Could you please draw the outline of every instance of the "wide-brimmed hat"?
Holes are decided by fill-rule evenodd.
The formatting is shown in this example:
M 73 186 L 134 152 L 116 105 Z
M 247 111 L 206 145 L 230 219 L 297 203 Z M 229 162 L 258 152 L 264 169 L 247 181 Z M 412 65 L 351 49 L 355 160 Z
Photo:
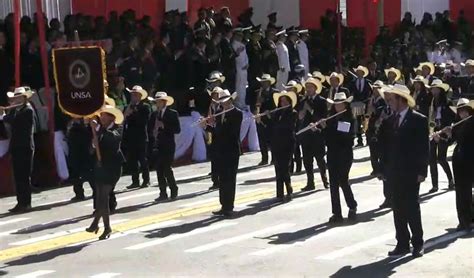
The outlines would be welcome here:
M 369 71 L 367 67 L 360 65 L 356 68 L 353 68 L 354 72 L 361 71 L 364 73 L 363 76 L 364 77 L 366 77 L 369 73 Z
M 331 104 L 345 103 L 349 103 L 352 102 L 353 98 L 353 96 L 347 97 L 346 93 L 342 92 L 339 92 L 334 95 L 333 99 L 327 99 L 327 102 Z
M 105 95 L 104 100 L 105 105 L 116 106 L 116 104 L 115 100 L 107 95 Z
M 217 81 L 221 81 L 223 83 L 225 81 L 225 77 L 221 72 L 217 71 L 212 71 L 214 72 L 211 72 L 208 79 L 205 80 L 209 83 L 212 83 Z
M 416 74 L 419 70 L 420 74 L 422 72 L 422 68 L 419 66 L 415 68 L 413 68 L 413 70 L 415 73 Z
M 235 92 L 231 94 L 229 90 L 225 89 L 224 89 L 220 91 L 219 92 L 219 98 L 214 102 L 218 102 L 221 103 L 226 102 L 231 99 L 234 100 L 237 96 L 237 92 Z
M 466 98 L 461 98 L 457 100 L 456 106 L 450 106 L 450 109 L 455 113 L 457 113 L 458 109 L 463 108 L 472 108 L 470 109 L 474 110 L 474 100 L 470 100 Z
M 463 63 L 461 63 L 461 66 L 467 67 L 468 66 L 473 66 L 474 68 L 474 59 L 469 59 L 467 60 Z
M 309 76 L 313 78 L 319 79 L 321 83 L 326 81 L 326 77 L 319 71 L 313 71 L 311 75 Z
M 418 75 L 415 78 L 411 79 L 411 81 L 412 83 L 419 82 L 423 84 L 426 88 L 429 88 L 428 81 L 428 80 L 423 77 L 424 76 Z
M 406 99 L 408 104 L 410 107 L 414 107 L 416 104 L 416 103 L 415 99 L 411 96 L 410 91 L 405 85 L 397 84 L 393 85 L 389 85 L 384 87 L 384 94 L 390 93 L 392 94 L 396 94 Z
M 430 70 L 430 75 L 433 75 L 435 72 L 435 65 L 433 63 L 429 62 L 423 62 L 419 64 L 419 68 L 423 69 L 423 67 L 428 67 Z
M 124 120 L 124 117 L 123 112 L 113 106 L 109 105 L 105 105 L 97 112 L 101 113 L 105 113 L 113 115 L 115 118 L 114 122 L 117 124 L 121 124 Z
M 378 89 L 379 94 L 384 100 L 385 98 L 384 91 L 386 86 L 383 81 L 379 80 L 377 80 L 372 84 L 369 83 L 372 88 Z
M 442 81 L 443 80 L 438 79 L 434 79 L 429 87 L 430 88 L 439 88 L 446 92 L 450 89 L 450 86 Z
M 296 81 L 294 80 L 290 80 L 287 84 L 283 86 L 286 89 L 294 89 L 292 88 L 296 89 L 296 93 L 300 93 L 302 90 L 303 86 Z
M 7 96 L 8 98 L 12 98 L 17 97 L 24 96 L 28 99 L 31 98 L 34 92 L 32 91 L 30 87 L 26 87 L 19 87 L 15 88 L 14 92 L 7 92 Z
M 279 102 L 279 99 L 282 97 L 287 97 L 291 100 L 291 104 L 293 108 L 296 106 L 297 102 L 297 98 L 296 94 L 292 91 L 284 91 L 286 90 L 279 92 L 273 94 L 273 99 L 276 106 L 278 106 Z
M 333 78 L 338 78 L 339 82 L 339 86 L 341 86 L 343 84 L 344 80 L 344 75 L 340 73 L 334 72 L 333 72 L 328 76 L 326 76 L 326 79 L 329 84 L 330 84 L 330 79 Z
M 401 77 L 402 75 L 400 70 L 396 68 L 392 67 L 388 69 L 383 70 L 385 71 L 385 74 L 388 78 L 388 74 L 391 72 L 392 72 L 396 75 L 395 80 L 396 81 L 398 81 Z
M 160 92 L 160 91 L 155 93 L 155 97 L 151 99 L 153 100 L 151 101 L 157 102 L 155 101 L 161 100 L 165 100 L 166 102 L 166 106 L 171 106 L 174 102 L 174 98 L 170 96 L 168 96 L 166 92 Z
M 271 86 L 272 85 L 276 82 L 276 79 L 269 74 L 264 74 L 260 77 L 256 77 L 256 80 L 260 82 L 270 82 Z
M 215 87 L 211 90 L 207 90 L 207 91 L 210 97 L 211 96 L 213 95 L 211 94 L 220 94 L 220 93 L 223 89 L 220 87 L 217 86 Z
M 140 99 L 143 100 L 148 97 L 148 92 L 141 87 L 142 86 L 136 85 L 131 88 L 133 89 L 130 89 L 126 88 L 127 91 L 131 93 L 139 93 L 141 95 Z
M 311 84 L 315 86 L 316 90 L 316 94 L 320 94 L 322 90 L 323 87 L 321 81 L 320 83 L 319 79 L 310 77 L 305 81 L 304 85 L 305 89 L 307 85 L 305 84 Z

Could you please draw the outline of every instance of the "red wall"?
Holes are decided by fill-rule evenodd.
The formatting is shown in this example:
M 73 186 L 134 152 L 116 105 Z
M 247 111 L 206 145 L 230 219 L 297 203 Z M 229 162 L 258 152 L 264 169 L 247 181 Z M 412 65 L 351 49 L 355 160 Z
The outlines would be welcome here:
M 453 19 L 457 19 L 460 10 L 464 10 L 465 17 L 466 17 L 468 21 L 473 22 L 474 22 L 474 1 L 472 0 L 450 0 L 450 10 L 451 16 Z
M 233 21 L 234 25 L 236 25 L 238 21 L 237 20 L 237 16 L 241 14 L 245 10 L 249 7 L 249 0 L 188 0 L 188 16 L 192 25 L 197 19 L 197 12 L 200 7 L 210 7 L 210 6 L 214 7 L 215 11 L 218 12 L 221 7 L 225 6 L 229 7 Z
M 399 24 L 401 19 L 401 0 L 391 0 L 389 1 L 385 0 L 384 3 L 384 24 L 388 26 L 389 28 L 393 30 L 393 28 Z
M 300 23 L 303 28 L 316 29 L 320 29 L 320 20 L 321 16 L 325 15 L 326 9 L 330 9 L 334 11 L 336 10 L 336 0 L 300 0 Z

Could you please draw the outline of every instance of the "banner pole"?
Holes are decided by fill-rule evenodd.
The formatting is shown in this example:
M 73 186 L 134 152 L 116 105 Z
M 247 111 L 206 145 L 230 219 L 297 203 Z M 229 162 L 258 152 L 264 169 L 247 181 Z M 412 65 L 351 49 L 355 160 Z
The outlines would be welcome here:
M 342 34 L 341 27 L 342 15 L 340 7 L 340 0 L 336 0 L 336 10 L 337 18 L 336 16 L 337 22 L 337 56 L 338 72 L 342 72 Z
M 14 0 L 13 2 L 14 20 L 14 41 L 15 45 L 14 49 L 15 61 L 15 87 L 20 87 L 21 85 L 20 64 L 20 21 L 21 7 L 20 0 Z

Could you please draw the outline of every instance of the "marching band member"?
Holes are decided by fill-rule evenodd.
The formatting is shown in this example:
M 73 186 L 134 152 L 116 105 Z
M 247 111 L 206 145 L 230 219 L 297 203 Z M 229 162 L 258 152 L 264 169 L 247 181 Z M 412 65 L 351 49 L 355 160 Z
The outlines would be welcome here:
M 33 157 L 35 148 L 33 135 L 35 124 L 35 120 L 33 107 L 29 103 L 29 99 L 33 96 L 33 91 L 28 87 L 18 87 L 12 92 L 6 92 L 11 106 L 17 106 L 10 109 L 6 115 L 4 109 L 0 107 L 0 119 L 11 129 L 10 145 L 9 147 L 11 154 L 17 201 L 17 205 L 8 211 L 14 213 L 23 213 L 31 210 L 31 178 L 33 163 Z
M 320 173 L 323 186 L 327 189 L 329 185 L 326 173 L 326 162 L 324 158 L 325 154 L 325 146 L 324 135 L 319 131 L 310 131 L 301 135 L 300 141 L 302 146 L 303 156 L 303 161 L 307 177 L 307 185 L 301 191 L 309 191 L 315 189 L 313 163 L 315 157 Z M 308 78 L 304 84 L 306 95 L 305 97 L 299 105 L 298 119 L 299 119 L 298 125 L 300 128 L 308 126 L 311 122 L 316 122 L 327 116 L 327 102 L 320 94 L 322 90 L 322 84 L 318 79 L 312 78 Z
M 278 91 L 272 87 L 276 80 L 268 74 L 263 74 L 261 78 L 257 77 L 256 79 L 260 82 L 261 88 L 257 90 L 257 98 L 256 113 L 258 114 L 267 112 L 272 110 L 276 108 L 273 99 L 273 95 Z M 262 160 L 258 165 L 260 166 L 267 165 L 269 161 L 268 157 L 268 153 L 272 138 L 271 134 L 273 121 L 272 119 L 272 115 L 268 114 L 261 117 L 256 117 L 257 129 Z M 272 160 L 273 162 L 273 155 Z
M 276 43 L 276 50 L 277 52 L 279 69 L 277 73 L 277 83 L 276 87 L 278 90 L 282 90 L 284 85 L 288 82 L 289 74 L 291 69 L 290 67 L 289 52 L 288 48 L 285 44 L 287 33 L 286 35 L 286 30 L 282 30 L 275 34 L 277 42 Z
M 411 96 L 415 99 L 416 103 L 416 110 L 420 113 L 428 117 L 429 112 L 429 108 L 431 104 L 432 100 L 432 96 L 433 95 L 428 92 L 427 88 L 429 88 L 427 81 L 423 76 L 419 75 L 418 75 L 413 79 L 411 80 L 413 85 L 412 87 L 412 91 Z
M 294 152 L 294 154 L 290 170 L 291 173 L 300 173 L 302 168 L 302 163 L 301 148 L 299 140 L 298 141 L 298 137 L 294 146 L 295 147 Z M 290 80 L 284 87 L 285 90 L 294 92 L 297 97 L 297 105 L 299 105 L 300 101 L 303 97 L 302 93 L 303 91 L 303 86 L 298 82 L 294 80 Z
M 175 149 L 175 135 L 181 132 L 178 114 L 175 110 L 168 108 L 170 106 L 174 103 L 174 99 L 165 92 L 157 92 L 153 100 L 158 110 L 152 113 L 148 124 L 149 150 L 151 153 L 153 164 L 157 172 L 158 182 L 160 190 L 160 196 L 154 201 L 163 201 L 168 199 L 167 188 L 168 186 L 171 191 L 171 199 L 175 199 L 178 195 L 178 187 L 175 180 L 172 168 L 172 163 L 174 159 Z
M 132 184 L 127 187 L 127 189 L 131 189 L 141 187 L 148 187 L 150 184 L 150 178 L 148 165 L 147 152 L 148 139 L 147 126 L 151 111 L 149 106 L 142 101 L 148 97 L 148 93 L 140 86 L 134 86 L 130 91 L 130 103 L 126 108 L 124 112 L 125 119 L 123 137 L 123 143 L 125 147 L 127 161 L 132 178 Z M 140 186 L 139 179 L 139 175 L 141 171 L 143 182 Z M 138 162 L 140 165 L 140 171 L 138 166 Z
M 295 93 L 291 91 L 281 91 L 283 92 L 273 94 L 273 99 L 276 106 L 279 107 L 292 106 L 285 109 L 277 111 L 274 116 L 275 120 L 273 124 L 272 135 L 272 153 L 274 157 L 274 162 L 276 181 L 276 187 L 277 199 L 280 201 L 284 201 L 284 189 L 283 185 L 285 185 L 287 194 L 287 199 L 291 201 L 293 190 L 291 184 L 291 180 L 289 168 L 291 163 L 295 142 L 295 132 L 297 117 L 297 113 L 292 109 L 296 106 L 297 98 Z
M 233 101 L 236 97 L 236 93 L 230 94 L 229 90 L 222 90 L 217 101 L 222 106 L 222 111 L 229 111 L 216 117 L 212 117 L 210 121 L 211 124 L 215 123 L 214 139 L 215 143 L 216 151 L 217 170 L 220 182 L 219 193 L 221 208 L 219 211 L 214 211 L 213 214 L 227 217 L 231 217 L 233 214 L 236 186 L 236 177 L 238 168 L 240 153 L 240 130 L 242 119 L 242 112 L 233 106 Z
M 450 86 L 438 79 L 434 79 L 430 88 L 433 98 L 430 109 L 429 120 L 429 124 L 432 132 L 438 131 L 447 126 L 451 125 L 455 119 L 455 115 L 449 107 L 447 93 L 450 88 Z M 450 143 L 446 137 L 435 137 L 430 143 L 430 169 L 432 184 L 432 189 L 428 192 L 433 193 L 438 191 L 438 171 L 437 164 L 439 163 L 442 167 L 448 179 L 448 188 L 453 190 L 454 186 L 452 173 L 449 165 L 447 161 L 447 151 Z
M 400 79 L 402 78 L 402 74 L 400 70 L 393 67 L 392 67 L 388 69 L 385 69 L 385 74 L 387 78 L 387 85 L 393 85 L 398 84 L 403 81 Z
M 341 223 L 343 220 L 340 201 L 339 188 L 342 189 L 346 203 L 349 209 L 348 216 L 349 220 L 356 220 L 357 204 L 349 183 L 349 174 L 353 161 L 353 137 L 352 128 L 354 119 L 349 105 L 353 98 L 352 96 L 348 97 L 344 92 L 339 92 L 334 95 L 333 99 L 326 100 L 333 105 L 328 115 L 332 115 L 347 110 L 329 122 L 322 122 L 321 126 L 324 130 L 327 148 L 327 158 L 329 174 L 332 211 L 332 215 L 329 219 L 329 223 L 334 224 Z
M 336 72 L 332 72 L 330 76 L 326 76 L 326 80 L 329 85 L 330 83 L 330 87 L 323 91 L 322 96 L 326 98 L 327 99 L 333 99 L 336 93 L 341 92 L 345 93 L 348 98 L 350 96 L 350 92 L 347 88 L 343 87 L 344 77 L 342 74 Z
M 402 256 L 410 252 L 409 244 L 410 240 L 414 248 L 412 253 L 415 258 L 423 255 L 423 233 L 420 210 L 419 197 L 419 191 L 420 183 L 426 179 L 429 154 L 429 135 L 427 118 L 412 109 L 416 104 L 407 86 L 397 84 L 393 86 L 388 86 L 384 91 L 385 99 L 394 115 L 383 122 L 379 139 L 382 152 L 383 164 L 383 174 L 392 192 L 392 204 L 396 234 L 397 244 L 394 250 L 389 252 L 388 256 Z M 408 228 L 408 224 L 412 233 L 411 238 Z
M 93 233 L 97 233 L 99 228 L 98 226 L 101 218 L 103 219 L 104 227 L 104 233 L 98 238 L 101 240 L 107 239 L 112 232 L 109 216 L 110 215 L 109 198 L 121 176 L 122 172 L 122 164 L 124 160 L 120 147 L 122 136 L 122 129 L 120 125 L 124 119 L 122 112 L 113 106 L 109 105 L 105 105 L 100 111 L 100 123 L 94 120 L 90 121 L 90 126 L 97 135 L 97 141 L 93 140 L 94 146 L 99 148 L 102 160 L 98 160 L 94 169 L 94 174 L 96 189 L 96 202 L 97 208 L 95 212 L 93 221 L 86 231 Z
M 471 173 L 474 168 L 474 100 L 469 101 L 468 99 L 462 98 L 458 100 L 456 107 L 450 107 L 457 114 L 459 119 L 465 121 L 453 128 L 447 126 L 448 134 L 452 134 L 453 138 L 457 143 L 453 153 L 453 159 L 452 161 L 455 180 L 456 200 L 456 205 L 459 223 L 457 230 L 459 231 L 464 230 L 469 231 L 473 228 L 471 227 L 472 215 L 471 207 L 472 203 L 472 186 L 474 182 L 474 175 Z
M 210 133 L 207 135 L 212 138 L 208 138 L 208 153 L 210 158 L 211 164 L 211 179 L 213 183 L 209 190 L 215 190 L 219 189 L 220 185 L 218 170 L 217 152 L 214 138 L 215 128 L 215 123 L 211 124 L 204 123 L 206 124 L 205 130 Z M 208 117 L 209 117 L 221 111 L 222 109 L 218 102 L 219 96 L 223 90 L 221 87 L 214 87 L 212 91 L 208 91 L 211 98 L 211 103 L 209 109 Z
M 435 71 L 435 66 L 433 63 L 429 62 L 424 62 L 419 64 L 419 68 L 421 68 L 422 73 L 422 77 L 426 80 L 428 85 L 431 85 L 433 81 L 436 78 L 434 77 Z
M 357 79 L 353 80 L 349 86 L 351 94 L 354 98 L 354 102 L 351 103 L 360 109 L 353 109 L 353 111 L 356 121 L 354 128 L 357 136 L 357 146 L 363 146 L 362 132 L 363 134 L 362 125 L 364 120 L 364 116 L 366 111 L 367 104 L 372 93 L 372 90 L 369 81 L 365 78 L 368 76 L 369 72 L 368 68 L 360 65 L 353 70 L 357 74 Z

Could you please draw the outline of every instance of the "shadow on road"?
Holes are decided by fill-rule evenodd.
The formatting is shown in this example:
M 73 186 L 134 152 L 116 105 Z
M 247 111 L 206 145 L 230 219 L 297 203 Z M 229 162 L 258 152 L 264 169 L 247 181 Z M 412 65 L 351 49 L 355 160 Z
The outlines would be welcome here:
M 68 255 L 80 252 L 84 248 L 90 244 L 81 244 L 81 245 L 65 247 L 48 251 L 43 253 L 26 256 L 6 263 L 3 268 L 10 266 L 18 266 L 39 263 L 49 261 L 61 256 Z

